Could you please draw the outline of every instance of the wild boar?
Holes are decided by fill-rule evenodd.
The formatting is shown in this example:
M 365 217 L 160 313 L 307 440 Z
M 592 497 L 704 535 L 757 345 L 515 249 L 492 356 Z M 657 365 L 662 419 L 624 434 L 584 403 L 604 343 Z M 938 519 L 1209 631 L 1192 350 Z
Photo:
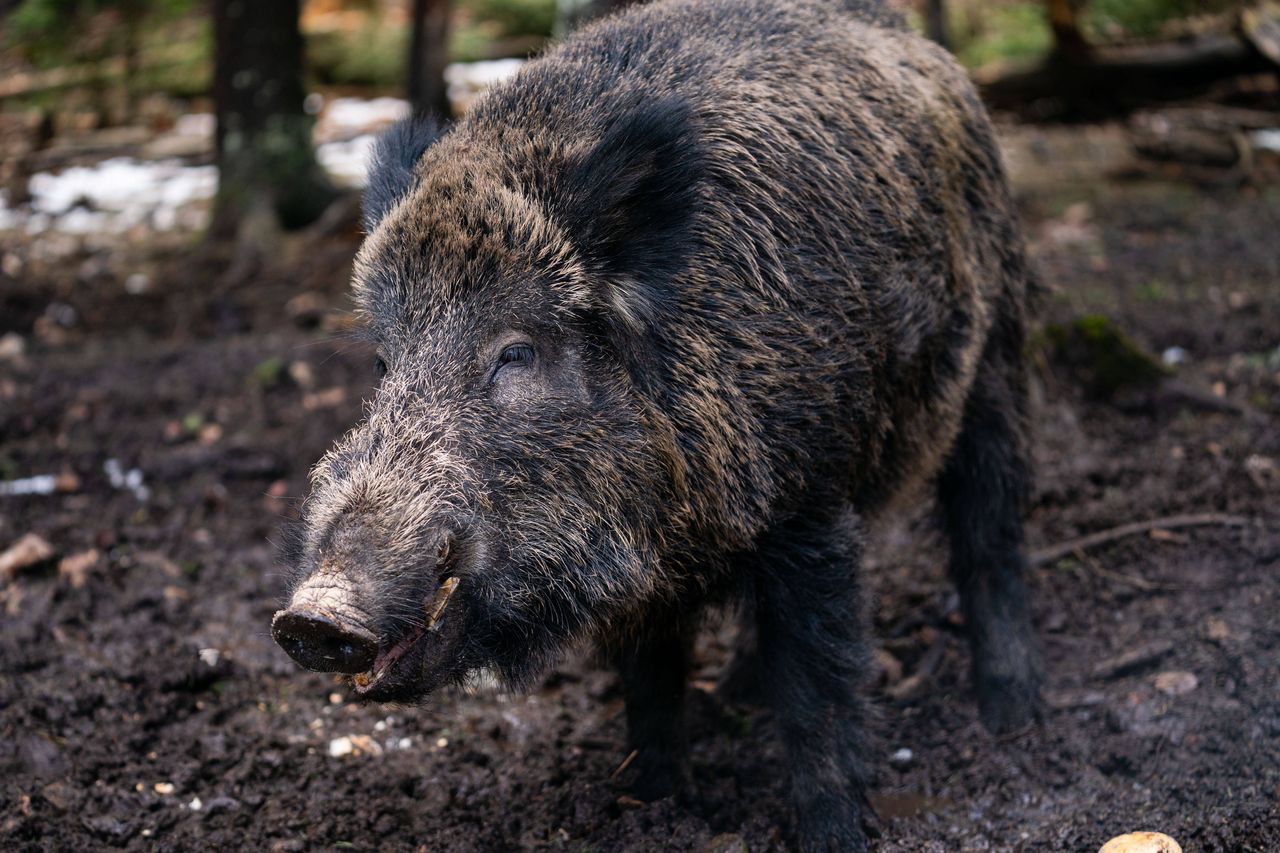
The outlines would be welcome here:
M 383 375 L 366 418 L 317 465 L 297 538 L 290 603 L 273 621 L 274 636 L 303 667 L 349 674 L 355 691 L 368 699 L 412 701 L 483 668 L 522 688 L 579 641 L 595 640 L 622 671 L 638 796 L 662 797 L 689 781 L 680 717 L 692 639 L 706 609 L 737 600 L 754 621 L 757 669 L 790 757 L 797 840 L 804 850 L 864 849 L 865 790 L 872 768 L 862 684 L 868 669 L 857 569 L 865 523 L 920 497 L 919 485 L 935 484 L 971 644 L 982 719 L 999 732 L 1035 717 L 1040 677 L 1025 585 L 1021 506 L 1029 488 L 1025 330 L 1035 292 L 990 123 L 966 75 L 944 51 L 911 33 L 877 3 L 828 0 L 664 0 L 594 23 L 486 94 L 447 132 L 421 122 L 396 126 L 377 147 L 354 286 Z

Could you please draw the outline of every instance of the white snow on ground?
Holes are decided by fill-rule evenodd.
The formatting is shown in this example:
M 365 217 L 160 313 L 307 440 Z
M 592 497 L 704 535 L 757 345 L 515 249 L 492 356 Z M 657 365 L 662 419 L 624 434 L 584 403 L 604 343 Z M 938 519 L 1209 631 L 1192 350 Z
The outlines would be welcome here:
M 50 227 L 65 233 L 80 234 L 99 232 L 121 233 L 137 225 L 146 225 L 156 230 L 201 227 L 203 215 L 191 216 L 185 208 L 192 202 L 210 199 L 216 191 L 217 171 L 214 166 L 188 166 L 177 160 L 147 162 L 122 157 L 105 160 L 92 166 L 68 168 L 57 174 L 39 173 L 30 177 L 29 188 L 32 198 L 25 224 L 28 233 L 39 233 Z
M 370 151 L 376 138 L 374 134 L 364 134 L 346 141 L 335 141 L 318 146 L 316 152 L 317 158 L 322 166 L 339 186 L 362 187 L 367 183 L 367 163 Z
M 447 86 L 447 96 L 456 108 L 460 105 L 464 106 L 480 92 L 513 76 L 520 68 L 526 60 L 518 59 L 501 59 L 466 63 L 454 63 L 447 66 L 444 73 Z
M 1256 148 L 1272 151 L 1280 152 L 1280 128 L 1272 129 L 1255 130 L 1248 135 L 1249 142 Z
M 408 102 L 402 99 L 387 97 L 368 99 L 345 97 L 329 100 L 321 99 L 321 106 L 314 133 L 315 141 L 321 145 L 334 141 L 349 140 L 356 136 L 369 133 L 407 116 L 410 110 Z
M 199 230 L 205 226 L 211 200 L 217 189 L 217 167 L 189 165 L 176 158 L 148 160 L 119 156 L 86 166 L 72 166 L 58 172 L 33 174 L 29 180 L 30 203 L 11 208 L 0 191 L 0 231 L 21 230 L 33 235 L 52 233 L 77 236 L 122 234 L 139 227 L 154 231 Z M 318 103 L 319 113 L 315 130 L 318 160 L 339 186 L 360 187 L 366 183 L 366 162 L 377 131 L 409 114 L 408 102 L 395 98 L 336 98 L 328 100 L 313 94 L 311 103 Z M 484 62 L 451 64 L 445 71 L 451 100 L 462 106 L 484 89 L 513 75 L 524 60 L 507 59 Z M 215 118 L 208 113 L 180 116 L 165 138 L 212 138 Z

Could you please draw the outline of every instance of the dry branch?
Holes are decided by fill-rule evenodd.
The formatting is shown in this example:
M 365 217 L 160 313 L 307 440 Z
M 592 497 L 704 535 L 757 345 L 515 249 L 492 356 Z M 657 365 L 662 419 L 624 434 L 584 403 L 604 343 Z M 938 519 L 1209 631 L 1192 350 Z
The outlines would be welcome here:
M 1171 516 L 1144 521 L 1129 523 L 1033 551 L 1029 559 L 1033 566 L 1049 564 L 1075 553 L 1135 535 L 1149 533 L 1155 530 L 1166 530 L 1202 526 L 1219 526 L 1242 527 L 1253 523 L 1249 518 L 1219 513 L 1202 513 Z

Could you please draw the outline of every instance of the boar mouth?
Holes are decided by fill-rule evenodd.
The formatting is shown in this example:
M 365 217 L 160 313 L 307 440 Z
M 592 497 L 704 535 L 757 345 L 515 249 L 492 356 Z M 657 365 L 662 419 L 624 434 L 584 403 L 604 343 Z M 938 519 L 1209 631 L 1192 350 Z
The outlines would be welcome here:
M 459 625 L 447 625 L 461 620 L 444 618 L 445 611 L 460 582 L 457 576 L 447 576 L 424 602 L 422 623 L 397 640 L 381 648 L 368 671 L 351 676 L 350 682 L 357 696 L 373 700 L 385 700 L 399 698 L 406 694 L 417 692 L 430 685 L 415 684 L 414 671 L 421 673 L 428 665 L 428 646 L 435 645 L 433 638 L 440 637 L 442 648 L 437 650 L 435 668 L 445 668 L 449 662 L 438 658 L 447 656 L 449 650 L 460 636 Z

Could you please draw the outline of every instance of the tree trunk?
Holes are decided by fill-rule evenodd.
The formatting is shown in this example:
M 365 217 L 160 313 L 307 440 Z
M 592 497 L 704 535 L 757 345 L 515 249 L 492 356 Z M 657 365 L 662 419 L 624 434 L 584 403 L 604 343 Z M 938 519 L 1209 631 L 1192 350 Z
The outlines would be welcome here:
M 450 0 L 413 0 L 411 39 L 408 61 L 408 98 L 416 115 L 433 115 L 442 119 L 450 118 L 452 112 L 444 74 L 447 58 Z
M 315 159 L 311 137 L 312 122 L 303 109 L 303 44 L 298 22 L 299 0 L 213 0 L 215 51 L 214 96 L 217 121 L 216 147 L 219 170 L 219 185 L 210 237 L 214 239 L 237 238 L 239 243 L 262 243 L 264 222 L 295 229 L 316 219 L 333 198 L 335 193 Z
M 950 42 L 948 33 L 944 0 L 925 0 L 923 12 L 925 32 L 929 38 L 945 48 L 950 49 Z
M 1048 17 L 1054 40 L 1054 53 L 1061 59 L 1074 60 L 1087 58 L 1091 50 L 1080 26 L 1080 15 L 1086 4 L 1086 0 L 1048 0 Z

